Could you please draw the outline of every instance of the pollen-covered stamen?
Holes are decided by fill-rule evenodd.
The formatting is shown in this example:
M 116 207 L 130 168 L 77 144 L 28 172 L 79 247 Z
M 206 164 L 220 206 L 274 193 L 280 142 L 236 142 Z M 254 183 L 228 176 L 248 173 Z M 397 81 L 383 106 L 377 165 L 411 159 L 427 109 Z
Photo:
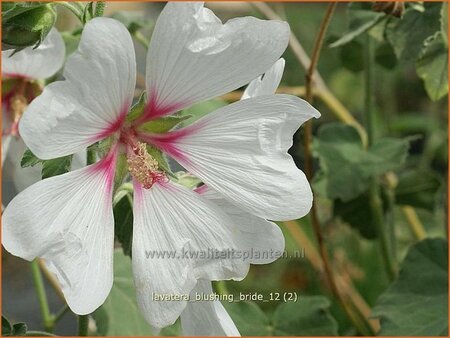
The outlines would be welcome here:
M 142 184 L 145 189 L 150 189 L 155 182 L 166 180 L 167 178 L 164 173 L 158 170 L 158 163 L 148 152 L 145 143 L 137 142 L 133 145 L 128 145 L 127 156 L 127 161 L 129 170 L 134 179 Z

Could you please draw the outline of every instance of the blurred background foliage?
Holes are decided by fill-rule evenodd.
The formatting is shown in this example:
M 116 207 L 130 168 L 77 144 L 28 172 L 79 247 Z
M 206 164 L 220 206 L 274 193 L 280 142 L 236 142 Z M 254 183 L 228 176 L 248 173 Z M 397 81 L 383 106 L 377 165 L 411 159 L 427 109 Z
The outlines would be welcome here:
M 448 69 L 447 3 L 436 2 L 380 3 L 338 3 L 330 23 L 317 67 L 327 90 L 316 80 L 314 104 L 323 116 L 313 122 L 314 177 L 312 181 L 321 229 L 340 299 L 330 286 L 309 217 L 279 224 L 285 236 L 288 256 L 268 265 L 252 266 L 247 277 L 241 282 L 225 281 L 214 283 L 219 294 L 262 294 L 266 300 L 278 292 L 280 300 L 224 303 L 243 335 L 352 335 L 371 334 L 394 335 L 447 335 L 448 223 L 447 197 L 448 157 Z M 123 245 L 123 251 L 118 248 L 115 254 L 115 284 L 107 302 L 92 315 L 90 330 L 93 335 L 151 335 L 151 330 L 136 308 L 129 258 L 124 253 L 129 254 L 132 218 L 128 196 L 115 207 L 115 218 L 122 221 L 116 230 L 118 246 Z M 251 15 L 266 19 L 268 9 L 289 23 L 293 33 L 310 56 L 328 3 L 269 3 L 263 8 L 246 3 L 207 3 L 223 21 L 238 16 Z M 26 264 L 3 251 L 3 311 L 12 323 L 23 322 L 35 329 L 41 329 L 41 319 Z M 134 36 L 139 70 L 137 100 L 143 90 L 146 46 L 163 3 L 107 2 L 104 15 L 113 17 L 123 22 Z M 58 7 L 56 27 L 63 32 L 68 54 L 77 48 L 81 24 L 95 14 L 95 5 L 76 20 L 70 8 Z M 279 91 L 304 96 L 306 71 L 290 47 L 285 53 L 286 67 Z M 36 13 L 39 30 L 28 40 L 14 43 L 18 32 L 5 30 L 6 26 L 24 29 L 15 15 L 15 25 L 8 26 L 10 8 L 2 3 L 3 44 L 18 49 L 39 43 L 46 31 L 40 16 Z M 187 124 L 218 107 L 238 99 L 241 93 L 237 92 L 190 108 L 180 114 L 193 116 L 181 123 Z M 297 165 L 302 169 L 305 161 L 301 127 L 290 151 Z M 73 335 L 76 319 L 68 313 L 57 325 L 55 333 Z M 375 182 L 383 231 L 375 223 L 371 185 Z M 52 310 L 64 303 L 47 282 Z M 367 140 L 367 107 L 371 110 L 373 142 Z M 179 323 L 160 332 L 166 335 L 180 335 Z M 55 21 L 54 9 L 45 7 L 47 24 Z M 393 265 L 393 275 L 387 270 L 383 242 Z M 299 299 L 295 302 L 283 301 L 284 293 L 295 293 Z M 366 91 L 368 67 L 372 75 L 370 92 Z M 14 331 L 12 324 L 5 323 L 4 330 Z M 20 325 L 15 328 L 19 333 L 24 330 Z M 8 190 L 6 198 L 15 192 Z

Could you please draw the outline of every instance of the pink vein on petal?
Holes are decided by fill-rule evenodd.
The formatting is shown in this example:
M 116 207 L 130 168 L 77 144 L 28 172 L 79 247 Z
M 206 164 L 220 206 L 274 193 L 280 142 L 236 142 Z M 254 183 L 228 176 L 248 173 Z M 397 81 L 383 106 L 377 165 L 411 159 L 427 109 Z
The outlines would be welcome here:
M 194 193 L 195 192 L 201 195 L 202 194 L 203 194 L 208 190 L 208 186 L 205 184 L 202 185 L 194 189 Z
M 93 140 L 96 141 L 103 139 L 118 131 L 123 125 L 125 121 L 128 110 L 130 105 L 129 103 L 125 103 L 121 109 L 119 114 L 115 121 L 109 123 L 109 125 L 102 131 L 93 137 Z
M 187 102 L 175 102 L 167 104 L 163 102 L 159 102 L 157 91 L 154 89 L 150 89 L 150 92 L 147 105 L 146 106 L 144 114 L 137 120 L 137 123 L 141 123 L 165 116 L 177 111 L 190 104 Z
M 181 129 L 165 133 L 158 134 L 154 133 L 150 134 L 150 133 L 139 132 L 137 137 L 148 143 L 153 145 L 162 151 L 166 153 L 175 159 L 181 162 L 190 162 L 189 158 L 188 158 L 186 153 L 181 150 L 178 145 L 179 142 L 186 137 L 196 133 L 201 127 L 201 124 L 197 123 Z
M 106 184 L 106 189 L 108 196 L 108 198 L 112 198 L 113 184 L 118 153 L 119 147 L 118 142 L 111 147 L 111 148 L 107 155 L 102 159 L 89 167 L 89 171 L 93 174 L 101 174 L 104 176 Z

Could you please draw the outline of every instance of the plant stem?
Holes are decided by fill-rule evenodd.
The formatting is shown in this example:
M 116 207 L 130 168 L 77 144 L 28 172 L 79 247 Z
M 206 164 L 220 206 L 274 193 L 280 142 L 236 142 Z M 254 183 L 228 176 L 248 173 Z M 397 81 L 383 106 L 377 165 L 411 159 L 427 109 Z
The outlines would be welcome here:
M 67 9 L 73 13 L 79 20 L 82 24 L 83 22 L 83 13 L 80 9 L 77 2 L 61 1 L 55 1 L 54 3 L 63 7 Z
M 147 50 L 149 47 L 149 42 L 140 31 L 137 30 L 132 34 L 135 39 Z
M 38 337 L 42 336 L 45 337 L 56 337 L 56 335 L 47 332 L 37 331 L 27 331 L 25 335 L 25 336 Z
M 390 280 L 394 279 L 396 274 L 396 270 L 389 243 L 393 242 L 395 238 L 389 238 L 388 230 L 385 224 L 383 207 L 380 195 L 380 187 L 377 177 L 372 177 L 369 189 L 369 200 L 371 211 L 371 220 L 377 232 L 378 238 L 386 272 Z M 375 121 L 373 95 L 373 72 L 374 52 L 371 37 L 367 34 L 364 54 L 365 52 L 365 98 L 364 117 L 368 139 L 368 146 L 373 145 L 375 138 Z
M 61 308 L 55 316 L 54 319 L 54 323 L 56 324 L 69 310 L 69 308 L 67 304 Z
M 347 316 L 360 333 L 367 335 L 375 335 L 371 325 L 365 323 L 367 320 L 352 310 L 337 287 L 335 277 L 329 261 L 327 249 L 325 245 L 318 214 L 316 202 L 314 200 L 310 214 L 311 216 L 311 221 L 317 241 L 319 252 L 321 257 L 326 278 L 331 291 Z M 313 98 L 313 88 L 315 72 L 327 30 L 337 4 L 336 2 L 332 2 L 328 6 L 323 20 L 320 27 L 318 35 L 315 42 L 311 60 L 306 73 L 305 96 L 306 101 L 312 104 Z M 304 135 L 305 171 L 308 180 L 311 181 L 313 177 L 312 156 L 312 122 L 308 121 L 305 125 Z
M 79 315 L 78 318 L 78 336 L 87 336 L 88 334 L 89 315 Z
M 44 276 L 50 285 L 51 286 L 62 301 L 65 302 L 65 298 L 63 293 L 56 278 L 47 268 L 42 260 L 43 259 L 37 258 L 37 261 L 41 271 Z
M 401 208 L 401 209 L 404 215 L 407 220 L 411 230 L 416 240 L 422 240 L 426 238 L 426 232 L 417 214 L 413 208 L 409 206 L 405 206 Z
M 351 280 L 336 273 L 334 275 L 335 283 L 340 291 L 345 297 L 346 310 L 352 310 L 351 320 L 360 332 L 365 332 L 369 335 L 374 335 L 380 328 L 378 319 L 369 319 L 372 311 L 364 299 L 355 288 Z M 321 256 L 311 241 L 296 221 L 285 221 L 283 224 L 292 237 L 300 247 L 304 248 L 306 257 L 314 268 L 321 273 L 324 273 L 324 264 Z
M 32 275 L 36 290 L 40 307 L 43 320 L 44 329 L 47 331 L 52 332 L 54 325 L 54 317 L 50 312 L 47 297 L 43 280 L 42 276 L 37 260 L 34 260 L 31 264 L 32 271 Z

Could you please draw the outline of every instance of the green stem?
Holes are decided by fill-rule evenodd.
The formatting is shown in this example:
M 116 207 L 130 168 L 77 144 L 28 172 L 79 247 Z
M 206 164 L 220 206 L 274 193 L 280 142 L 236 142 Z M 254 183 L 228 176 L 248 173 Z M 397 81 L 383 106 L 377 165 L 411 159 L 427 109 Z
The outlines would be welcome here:
M 25 336 L 40 337 L 38 336 L 56 337 L 56 335 L 47 332 L 37 331 L 27 331 L 25 335 Z
M 40 307 L 43 320 L 44 329 L 47 331 L 52 332 L 54 327 L 54 316 L 50 312 L 47 297 L 43 280 L 42 276 L 37 260 L 34 260 L 31 264 L 32 271 L 32 275 L 36 290 Z
M 60 1 L 53 2 L 67 9 L 73 13 L 79 20 L 79 21 L 83 23 L 83 11 L 80 10 L 78 5 L 76 2 Z
M 54 318 L 54 322 L 55 324 L 69 311 L 69 307 L 66 305 L 65 304 L 55 316 Z
M 79 315 L 78 318 L 78 336 L 86 336 L 88 335 L 88 331 L 89 315 Z
M 372 222 L 376 230 L 385 267 L 388 277 L 392 280 L 396 274 L 395 265 L 392 256 L 389 243 L 394 241 L 394 238 L 389 240 L 388 232 L 385 225 L 383 207 L 380 195 L 380 188 L 377 177 L 373 177 L 369 187 L 369 199 L 371 211 L 371 216 Z M 368 138 L 368 147 L 373 145 L 375 138 L 375 121 L 373 95 L 373 74 L 374 52 L 371 38 L 368 34 L 366 38 L 365 51 L 365 102 L 364 117 Z
M 371 38 L 368 34 L 366 38 L 365 51 L 365 61 L 366 59 L 365 68 L 365 104 L 364 108 L 365 108 L 364 120 L 367 132 L 368 140 L 368 145 L 369 147 L 373 144 L 375 136 L 374 130 L 375 126 L 374 119 L 375 118 L 373 109 L 374 105 L 373 98 L 373 67 L 372 63 L 374 60 L 374 55 L 373 46 Z
M 131 35 L 140 43 L 142 44 L 145 49 L 148 49 L 149 47 L 149 43 L 148 41 L 140 31 L 136 31 Z

